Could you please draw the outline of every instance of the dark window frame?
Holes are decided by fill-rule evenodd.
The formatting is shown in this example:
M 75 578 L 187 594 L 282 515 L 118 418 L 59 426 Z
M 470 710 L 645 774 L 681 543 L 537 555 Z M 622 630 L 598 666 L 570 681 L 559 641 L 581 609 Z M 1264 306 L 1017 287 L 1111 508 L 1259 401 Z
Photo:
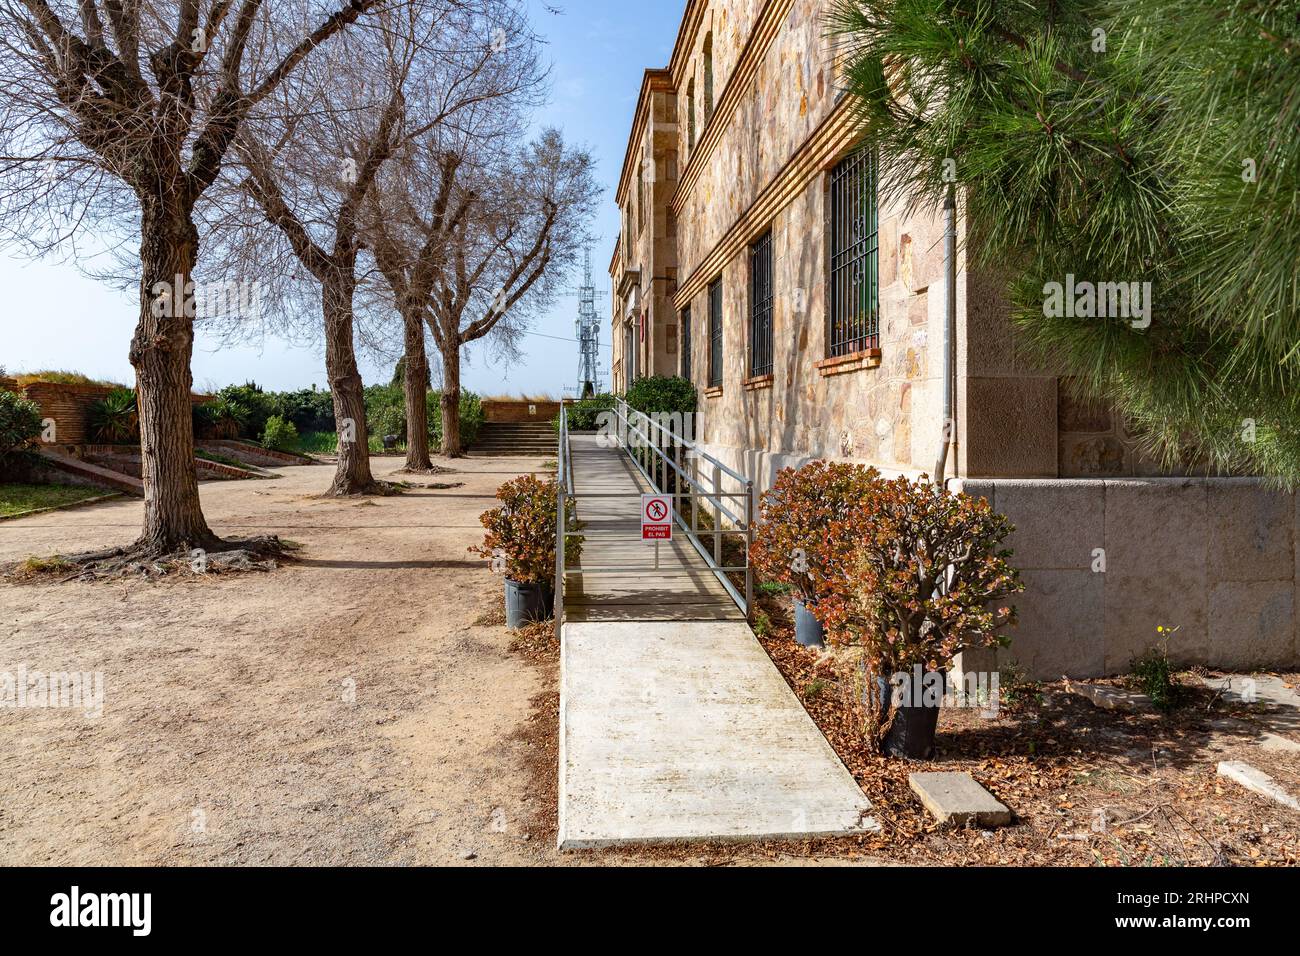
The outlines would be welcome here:
M 772 242 L 772 232 L 770 228 L 750 245 L 750 301 L 748 359 L 750 377 L 759 377 L 773 374 L 774 365 L 773 307 L 774 293 Z
M 709 323 L 709 371 L 708 384 L 710 388 L 722 387 L 724 378 L 723 331 L 724 318 L 723 313 L 723 290 L 722 279 L 719 277 L 708 285 Z
M 878 194 L 877 165 L 874 153 L 866 149 L 858 149 L 841 159 L 829 174 L 827 189 L 827 276 L 826 357 L 834 358 L 880 348 Z

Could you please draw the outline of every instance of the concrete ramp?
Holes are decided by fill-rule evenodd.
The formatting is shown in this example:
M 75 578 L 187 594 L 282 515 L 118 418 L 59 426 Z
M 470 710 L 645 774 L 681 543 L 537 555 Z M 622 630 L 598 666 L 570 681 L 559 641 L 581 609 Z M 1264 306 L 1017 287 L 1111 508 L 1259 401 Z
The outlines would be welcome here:
M 562 628 L 560 729 L 559 844 L 561 849 L 686 840 L 751 840 L 832 836 L 879 830 L 879 825 L 867 815 L 871 805 L 743 621 L 662 621 L 566 623 Z

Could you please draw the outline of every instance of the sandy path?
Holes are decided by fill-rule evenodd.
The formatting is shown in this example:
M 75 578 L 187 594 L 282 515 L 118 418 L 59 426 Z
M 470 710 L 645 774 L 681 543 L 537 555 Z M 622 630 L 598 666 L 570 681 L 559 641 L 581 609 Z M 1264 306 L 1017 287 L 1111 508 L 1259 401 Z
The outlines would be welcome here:
M 464 484 L 451 490 L 419 489 L 399 498 L 360 502 L 312 499 L 331 480 L 329 467 L 285 468 L 281 480 L 203 484 L 204 510 L 220 535 L 275 533 L 304 544 L 303 561 L 274 573 L 148 583 L 0 586 L 0 670 L 104 672 L 106 705 L 99 720 L 65 709 L 0 709 L 0 751 L 8 758 L 0 783 L 0 864 L 431 864 L 461 862 L 470 851 L 483 863 L 564 862 L 536 833 L 522 770 L 525 745 L 513 738 L 546 680 L 543 673 L 507 651 L 506 629 L 474 622 L 500 604 L 499 583 L 466 548 L 481 537 L 476 517 L 505 478 L 540 467 L 540 459 L 473 459 L 452 464 L 460 473 L 416 480 Z M 0 561 L 128 542 L 139 532 L 141 503 L 120 501 L 0 524 Z M 401 462 L 381 458 L 375 470 L 385 476 Z

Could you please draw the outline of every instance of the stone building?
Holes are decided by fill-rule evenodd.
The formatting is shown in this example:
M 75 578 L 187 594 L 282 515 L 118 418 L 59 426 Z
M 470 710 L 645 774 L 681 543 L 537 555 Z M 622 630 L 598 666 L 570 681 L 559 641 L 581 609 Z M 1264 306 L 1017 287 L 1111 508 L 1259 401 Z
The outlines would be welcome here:
M 852 113 L 837 84 L 834 43 L 824 24 L 829 0 L 689 0 L 669 65 L 645 73 L 616 197 L 623 219 L 611 263 L 614 390 L 644 375 L 680 374 L 695 382 L 701 397 L 696 436 L 709 452 L 768 487 L 780 469 L 818 458 L 858 460 L 890 473 L 932 474 L 944 436 L 943 383 L 946 297 L 942 212 L 915 214 L 879 203 L 873 158 L 860 151 Z M 948 487 L 986 496 L 1018 526 L 1012 544 L 1026 583 L 1010 657 L 1037 677 L 1114 673 L 1155 642 L 1156 625 L 1180 626 L 1174 655 L 1226 668 L 1300 663 L 1294 609 L 1297 588 L 1296 501 L 1253 480 L 1163 476 L 1142 457 L 1133 438 L 1109 412 L 1072 401 L 1064 381 L 1019 356 L 999 279 L 966 268 L 960 241 L 965 225 L 958 206 L 952 436 Z

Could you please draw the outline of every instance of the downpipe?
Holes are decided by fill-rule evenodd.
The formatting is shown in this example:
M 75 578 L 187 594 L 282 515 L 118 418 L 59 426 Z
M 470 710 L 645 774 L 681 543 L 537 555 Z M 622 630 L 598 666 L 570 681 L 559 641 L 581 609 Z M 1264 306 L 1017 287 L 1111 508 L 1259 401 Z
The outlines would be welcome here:
M 939 488 L 946 486 L 949 449 L 955 442 L 954 411 L 954 390 L 956 311 L 956 211 L 955 186 L 950 185 L 944 203 L 945 230 L 944 234 L 945 312 L 942 341 L 943 361 L 943 409 L 941 442 L 934 471 L 933 481 Z

